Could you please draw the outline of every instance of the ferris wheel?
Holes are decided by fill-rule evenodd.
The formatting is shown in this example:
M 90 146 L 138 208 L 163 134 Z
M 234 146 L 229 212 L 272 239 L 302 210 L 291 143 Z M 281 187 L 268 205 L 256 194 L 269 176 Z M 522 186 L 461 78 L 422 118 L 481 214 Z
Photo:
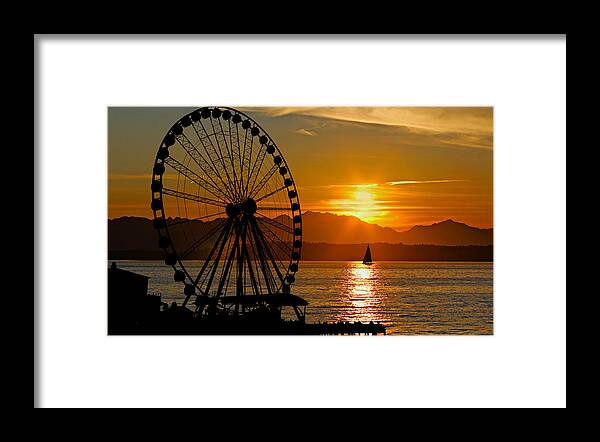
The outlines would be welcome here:
M 158 243 L 165 253 L 165 263 L 173 268 L 175 281 L 184 283 L 184 307 L 192 300 L 198 314 L 208 305 L 223 309 L 234 304 L 236 311 L 247 297 L 270 297 L 289 294 L 300 261 L 302 242 L 302 220 L 297 189 L 288 165 L 276 143 L 256 121 L 238 110 L 225 107 L 203 107 L 183 116 L 167 132 L 159 146 L 153 169 L 151 188 L 152 194 L 153 225 L 158 233 Z

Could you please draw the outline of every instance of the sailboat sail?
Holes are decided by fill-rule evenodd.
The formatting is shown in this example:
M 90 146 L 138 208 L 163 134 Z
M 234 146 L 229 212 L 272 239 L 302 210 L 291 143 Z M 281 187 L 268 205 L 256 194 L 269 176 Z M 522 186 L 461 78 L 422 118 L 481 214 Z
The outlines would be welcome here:
M 370 264 L 372 263 L 372 259 L 371 254 L 370 247 L 368 244 L 363 260 L 363 264 Z

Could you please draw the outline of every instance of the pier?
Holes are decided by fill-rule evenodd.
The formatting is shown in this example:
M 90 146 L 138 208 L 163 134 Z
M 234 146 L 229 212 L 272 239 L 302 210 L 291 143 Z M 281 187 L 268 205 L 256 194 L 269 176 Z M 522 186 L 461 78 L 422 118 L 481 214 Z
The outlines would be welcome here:
M 108 270 L 108 290 L 109 321 L 108 334 L 113 335 L 386 335 L 385 326 L 380 323 L 342 322 L 328 322 L 310 323 L 306 321 L 306 311 L 307 301 L 295 295 L 285 294 L 257 296 L 227 297 L 218 300 L 222 308 L 214 309 L 214 313 L 207 313 L 200 315 L 185 306 L 174 303 L 168 305 L 163 302 L 160 294 L 148 294 L 148 277 L 117 268 L 114 262 Z M 296 320 L 285 320 L 280 316 L 283 307 L 290 307 L 296 312 Z M 244 314 L 236 312 L 235 307 L 249 310 Z M 210 312 L 210 304 L 202 308 Z

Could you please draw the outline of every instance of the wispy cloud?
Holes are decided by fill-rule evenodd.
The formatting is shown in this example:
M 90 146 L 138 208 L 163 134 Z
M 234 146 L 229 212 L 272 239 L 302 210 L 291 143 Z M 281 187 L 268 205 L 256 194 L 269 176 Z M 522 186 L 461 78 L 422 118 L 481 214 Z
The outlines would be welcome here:
M 370 188 L 381 187 L 379 188 L 404 185 L 430 184 L 443 183 L 449 183 L 464 182 L 467 180 L 457 179 L 439 179 L 437 180 L 402 180 L 392 181 L 377 183 L 363 183 L 355 184 L 351 183 L 343 184 L 333 184 L 318 186 L 308 186 L 304 188 L 340 188 L 357 189 Z
M 492 124 L 492 107 L 486 107 L 284 107 L 278 108 L 258 107 L 250 109 L 255 112 L 260 112 L 273 116 L 283 116 L 293 114 L 313 116 L 345 121 L 395 126 L 405 126 L 445 132 L 480 133 L 491 133 L 493 129 Z
M 316 186 L 311 186 L 308 188 L 368 188 L 375 187 L 379 186 L 379 183 L 367 183 L 365 184 L 335 184 Z
M 253 112 L 260 112 L 273 117 L 280 117 L 290 115 L 308 116 L 345 122 L 380 125 L 391 127 L 406 128 L 412 132 L 432 135 L 443 145 L 491 149 L 493 145 L 493 107 L 487 107 L 279 107 L 275 108 L 265 107 L 256 107 L 246 109 Z M 314 131 L 307 127 L 305 132 L 296 132 L 307 136 Z
M 300 128 L 294 131 L 294 133 L 301 135 L 310 136 L 317 136 L 318 134 L 317 130 L 324 128 L 327 124 L 328 123 L 324 122 L 320 124 L 312 127 L 304 128 Z
M 300 135 L 309 136 L 315 136 L 318 134 L 314 131 L 309 130 L 307 129 L 301 128 L 296 130 L 293 132 Z
M 394 181 L 386 182 L 385 184 L 396 186 L 400 185 L 419 184 L 442 183 L 446 183 L 463 182 L 466 180 L 450 179 L 444 179 L 442 180 L 408 180 Z

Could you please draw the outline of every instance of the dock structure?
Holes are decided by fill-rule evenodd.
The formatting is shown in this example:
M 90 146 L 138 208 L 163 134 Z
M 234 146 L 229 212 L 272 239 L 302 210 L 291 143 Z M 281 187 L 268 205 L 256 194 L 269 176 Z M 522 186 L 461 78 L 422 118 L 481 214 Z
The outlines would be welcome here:
M 311 323 L 306 321 L 306 307 L 309 303 L 301 297 L 290 294 L 283 294 L 252 296 L 230 296 L 214 299 L 199 297 L 196 303 L 196 311 L 174 302 L 170 305 L 162 302 L 161 295 L 148 294 L 148 277 L 118 268 L 113 264 L 108 271 L 109 305 L 109 315 L 108 334 L 113 335 L 386 335 L 385 325 L 379 323 L 343 322 L 345 321 Z M 292 308 L 296 316 L 296 320 L 286 320 L 281 317 L 283 307 Z M 215 309 L 216 302 L 220 303 L 221 308 Z
M 142 323 L 127 332 L 118 334 L 149 335 L 300 335 L 386 335 L 385 325 L 378 323 L 343 322 L 327 323 L 301 323 L 297 321 L 259 322 L 233 319 L 233 318 L 214 320 L 198 320 L 192 317 L 190 310 L 186 312 L 181 311 L 181 316 L 175 321 L 171 321 L 167 316 L 162 314 L 153 321 Z

